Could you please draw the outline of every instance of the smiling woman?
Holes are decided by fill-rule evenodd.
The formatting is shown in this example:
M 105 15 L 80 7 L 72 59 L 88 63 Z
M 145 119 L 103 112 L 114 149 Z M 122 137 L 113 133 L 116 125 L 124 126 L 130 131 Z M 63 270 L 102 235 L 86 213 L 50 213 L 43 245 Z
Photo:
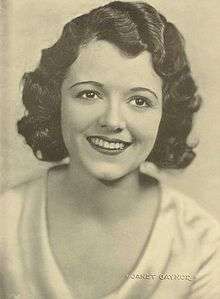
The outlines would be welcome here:
M 23 135 L 37 158 L 44 161 L 59 161 L 68 156 L 70 163 L 49 169 L 43 178 L 24 183 L 4 193 L 0 201 L 4 211 L 0 217 L 3 222 L 0 233 L 0 253 L 4 261 L 1 267 L 1 298 L 11 298 L 15 294 L 23 298 L 87 298 L 105 298 L 120 299 L 135 298 L 218 299 L 220 294 L 218 282 L 220 267 L 220 230 L 216 222 L 191 199 L 176 191 L 170 189 L 162 183 L 151 169 L 170 168 L 183 168 L 189 165 L 195 156 L 193 145 L 186 142 L 192 127 L 193 116 L 199 109 L 201 101 L 185 54 L 183 39 L 177 28 L 149 4 L 115 1 L 76 18 L 66 24 L 59 40 L 51 47 L 42 51 L 40 63 L 35 70 L 24 75 L 22 100 L 26 110 L 24 117 L 18 121 L 18 133 Z M 136 277 L 151 277 L 144 281 Z M 171 281 L 164 277 L 178 277 Z
M 149 53 L 145 51 L 134 58 L 124 56 L 118 48 L 106 41 L 92 41 L 86 47 L 82 48 L 77 59 L 67 72 L 61 88 L 62 101 L 61 106 L 61 122 L 64 141 L 70 157 L 71 168 L 80 163 L 81 167 L 87 169 L 91 174 L 100 179 L 117 179 L 126 175 L 137 169 L 150 153 L 155 142 L 162 114 L 162 98 L 161 94 L 162 84 L 160 77 L 153 71 Z M 109 60 L 105 60 L 106 54 Z

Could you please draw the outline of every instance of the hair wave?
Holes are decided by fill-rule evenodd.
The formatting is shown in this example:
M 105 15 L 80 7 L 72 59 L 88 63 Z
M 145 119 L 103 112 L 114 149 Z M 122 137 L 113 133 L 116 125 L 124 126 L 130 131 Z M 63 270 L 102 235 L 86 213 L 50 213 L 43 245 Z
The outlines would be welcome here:
M 193 114 L 198 111 L 202 99 L 196 94 L 197 90 L 185 52 L 184 39 L 173 23 L 169 22 L 150 5 L 140 2 L 125 2 L 115 1 L 95 9 L 88 13 L 75 18 L 65 25 L 61 36 L 53 46 L 43 50 L 39 65 L 33 72 L 25 73 L 23 77 L 23 89 L 22 100 L 27 112 L 17 124 L 19 134 L 23 135 L 37 158 L 44 161 L 59 161 L 68 156 L 68 152 L 63 141 L 61 126 L 61 85 L 68 69 L 78 56 L 81 47 L 93 40 L 105 40 L 114 44 L 125 53 L 130 56 L 136 56 L 145 50 L 150 51 L 152 58 L 152 64 L 155 71 L 161 78 L 163 83 L 163 108 L 162 117 L 156 141 L 148 160 L 154 162 L 158 167 L 169 168 L 183 168 L 190 164 L 195 156 L 192 145 L 187 144 L 187 138 L 192 128 L 193 120 Z

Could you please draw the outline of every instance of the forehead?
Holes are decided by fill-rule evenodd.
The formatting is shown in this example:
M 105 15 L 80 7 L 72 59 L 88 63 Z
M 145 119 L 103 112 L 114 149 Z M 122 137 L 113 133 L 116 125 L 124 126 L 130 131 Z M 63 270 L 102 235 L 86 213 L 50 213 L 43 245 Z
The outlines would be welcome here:
M 151 56 L 150 52 L 144 51 L 136 57 L 130 57 L 126 55 L 118 48 L 114 45 L 106 41 L 91 41 L 89 44 L 81 48 L 79 52 L 79 56 L 71 66 L 66 77 L 67 80 L 76 81 L 87 81 L 91 80 L 103 83 L 109 85 L 120 85 L 124 86 L 129 85 L 129 87 L 143 85 L 151 85 L 152 88 L 160 86 L 161 88 L 161 79 L 155 72 L 152 67 Z

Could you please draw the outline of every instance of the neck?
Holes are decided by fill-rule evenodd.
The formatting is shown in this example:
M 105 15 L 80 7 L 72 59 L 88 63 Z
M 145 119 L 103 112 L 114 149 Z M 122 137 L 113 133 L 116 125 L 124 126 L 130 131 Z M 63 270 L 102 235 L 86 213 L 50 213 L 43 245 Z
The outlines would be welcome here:
M 141 175 L 138 169 L 117 180 L 111 181 L 105 181 L 97 179 L 89 173 L 82 169 L 79 172 L 79 169 L 70 164 L 65 172 L 62 187 L 62 194 L 66 194 L 62 197 L 67 199 L 68 209 L 72 209 L 77 212 L 92 217 L 112 220 L 114 218 L 122 218 L 123 216 L 132 215 L 139 205 L 140 208 L 140 202 L 143 198 L 142 193 L 146 194 L 146 190 L 150 192 L 154 189 L 156 181 L 144 175 Z

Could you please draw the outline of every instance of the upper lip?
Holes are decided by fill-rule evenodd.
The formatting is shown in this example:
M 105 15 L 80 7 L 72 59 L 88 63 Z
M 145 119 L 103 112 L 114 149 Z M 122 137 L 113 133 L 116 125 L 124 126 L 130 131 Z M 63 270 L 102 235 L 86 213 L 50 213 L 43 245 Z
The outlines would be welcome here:
M 91 136 L 86 137 L 89 138 L 100 138 L 106 141 L 110 142 L 119 143 L 123 143 L 128 144 L 128 145 L 132 143 L 132 142 L 125 141 L 120 139 L 107 137 L 105 136 L 97 135 L 93 135 Z

